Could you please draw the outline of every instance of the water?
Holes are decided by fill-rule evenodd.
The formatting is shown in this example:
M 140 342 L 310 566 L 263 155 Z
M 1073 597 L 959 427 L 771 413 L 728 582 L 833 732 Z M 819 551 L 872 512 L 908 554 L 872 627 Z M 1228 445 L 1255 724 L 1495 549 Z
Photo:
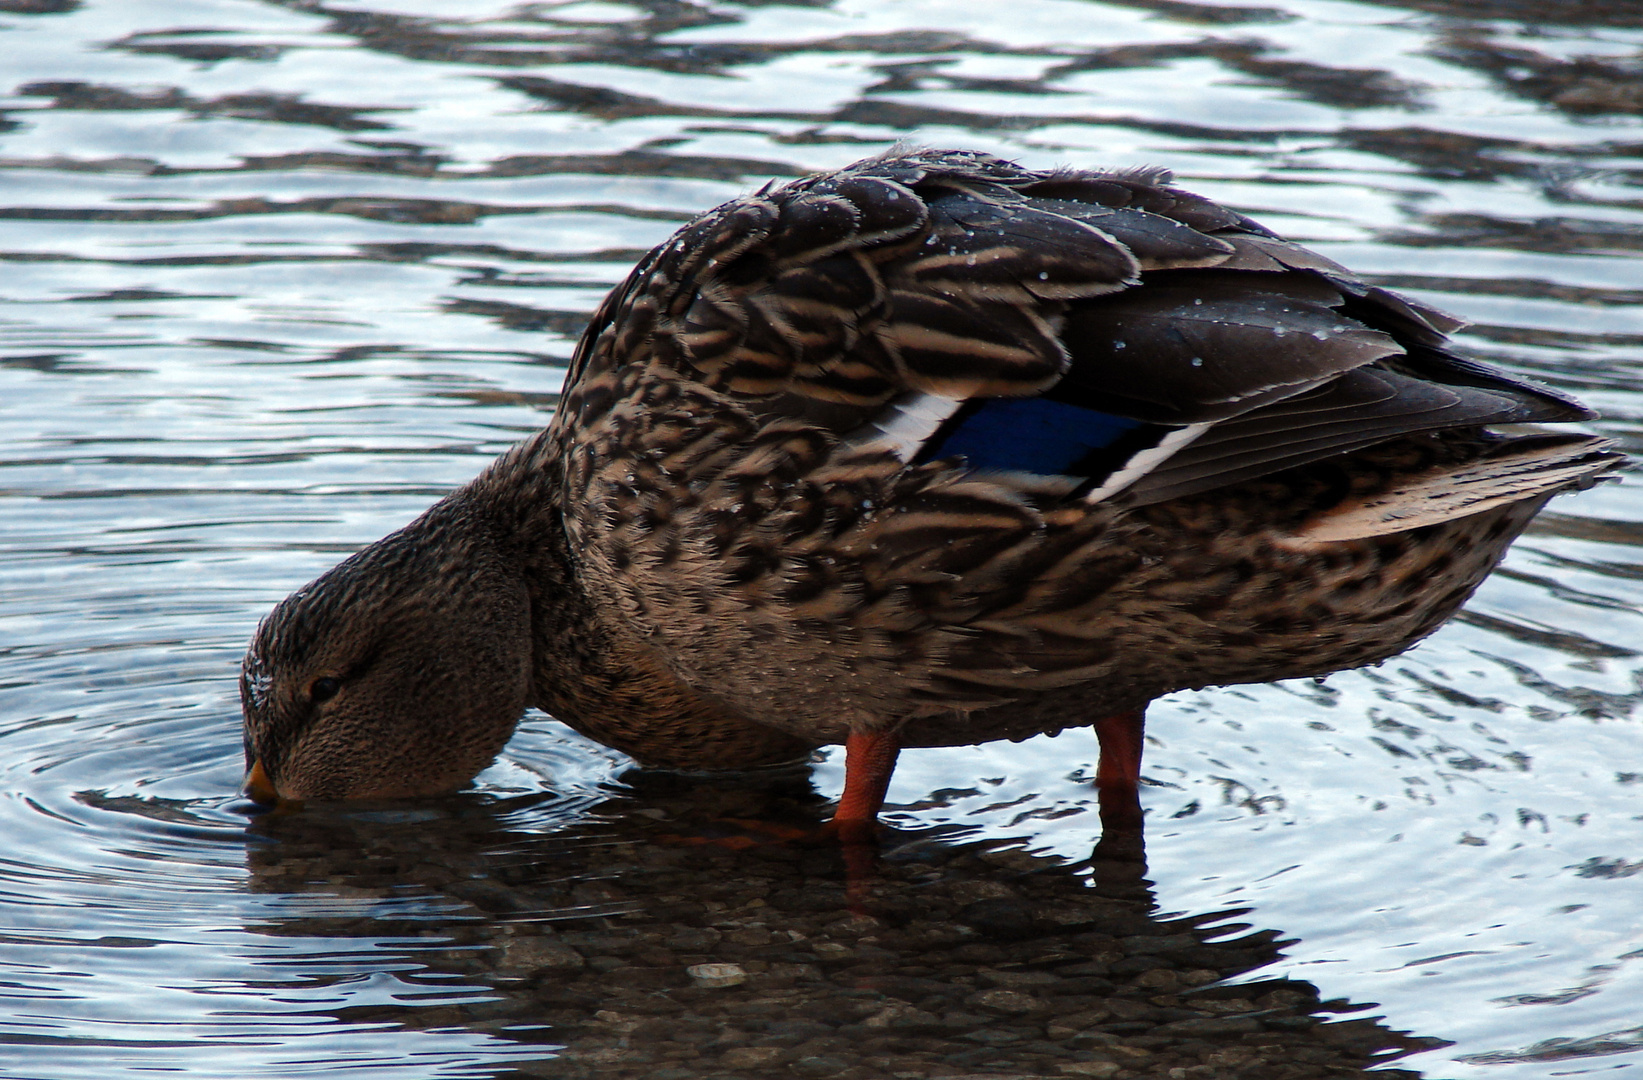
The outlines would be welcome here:
M 1613 2 L 1530 5 L 1279 1 L 1254 5 L 1044 0 L 871 3 L 739 4 L 376 0 L 350 5 L 219 0 L 0 0 L 0 831 L 0 1072 L 32 1078 L 188 1075 L 490 1076 L 549 1065 L 571 1037 L 498 964 L 518 920 L 644 919 L 644 894 L 600 892 L 596 857 L 618 832 L 670 812 L 623 780 L 624 762 L 537 715 L 470 793 L 432 803 L 253 823 L 243 802 L 234 669 L 253 624 L 271 603 L 357 546 L 393 529 L 547 418 L 582 320 L 637 256 L 695 212 L 774 177 L 840 165 L 902 139 L 988 149 L 1034 164 L 1171 164 L 1185 182 L 1386 283 L 1470 318 L 1469 350 L 1582 395 L 1606 414 L 1594 426 L 1637 454 L 1643 405 L 1642 15 Z M 1282 936 L 1284 954 L 1250 977 L 1302 979 L 1427 1047 L 1398 1063 L 1429 1078 L 1533 1078 L 1621 1071 L 1642 1063 L 1643 755 L 1639 750 L 1643 503 L 1630 477 L 1554 503 L 1459 619 L 1414 651 L 1377 669 L 1312 682 L 1173 696 L 1150 714 L 1148 860 L 1161 915 L 1226 912 Z M 1098 833 L 1091 795 L 1094 738 L 1074 730 L 1053 741 L 908 753 L 890 791 L 897 826 L 1017 845 L 1076 864 Z M 582 875 L 525 917 L 474 902 L 475 881 L 557 879 L 570 864 Z M 814 770 L 821 794 L 838 792 L 839 764 Z

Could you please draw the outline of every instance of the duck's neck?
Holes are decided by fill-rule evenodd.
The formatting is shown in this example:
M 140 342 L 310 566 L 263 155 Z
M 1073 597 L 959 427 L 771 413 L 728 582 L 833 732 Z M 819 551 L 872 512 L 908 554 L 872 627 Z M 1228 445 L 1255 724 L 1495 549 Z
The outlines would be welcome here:
M 666 670 L 659 657 L 624 624 L 612 598 L 589 594 L 565 529 L 563 485 L 555 435 L 552 428 L 512 448 L 458 496 L 486 507 L 490 525 L 523 576 L 530 597 L 534 679 L 531 703 L 588 736 L 654 766 L 691 769 L 745 768 L 796 760 L 806 755 L 813 745 L 737 715 L 729 706 L 698 694 Z

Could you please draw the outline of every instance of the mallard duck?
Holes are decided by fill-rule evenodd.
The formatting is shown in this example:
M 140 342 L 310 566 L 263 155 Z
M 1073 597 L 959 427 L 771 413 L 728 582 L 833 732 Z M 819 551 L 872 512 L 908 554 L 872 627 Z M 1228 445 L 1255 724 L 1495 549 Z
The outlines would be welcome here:
M 1375 286 L 1231 210 L 1174 186 L 1166 170 L 1036 171 L 983 153 L 908 149 L 756 192 L 701 215 L 647 256 L 596 312 L 575 355 L 554 421 L 406 527 L 362 550 L 277 605 L 256 630 L 241 676 L 250 793 L 264 799 L 419 796 L 459 788 L 493 759 L 530 705 L 652 767 L 732 770 L 800 759 L 823 743 L 847 745 L 847 788 L 834 820 L 847 833 L 871 829 L 900 747 L 970 744 L 1094 724 L 1103 740 L 1102 778 L 1134 785 L 1146 703 L 1177 689 L 1311 676 L 1377 662 L 1406 648 L 1452 615 L 1552 494 L 1587 485 L 1619 461 L 1603 440 L 1578 433 L 1495 434 L 1490 425 L 1582 421 L 1595 415 L 1574 400 L 1450 351 L 1456 319 Z

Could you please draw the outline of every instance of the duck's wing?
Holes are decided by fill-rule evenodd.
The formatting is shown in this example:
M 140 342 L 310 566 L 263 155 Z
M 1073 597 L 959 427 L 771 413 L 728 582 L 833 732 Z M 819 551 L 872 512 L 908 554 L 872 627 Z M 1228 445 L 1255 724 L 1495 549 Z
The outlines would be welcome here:
M 1596 440 L 1572 438 L 1501 467 L 1479 464 L 1488 502 L 1444 497 L 1446 469 L 1472 452 L 1389 446 L 1374 507 L 1322 474 L 1274 484 L 1231 509 L 1192 496 L 1416 433 L 1510 422 L 1576 420 L 1591 415 L 1575 401 L 1447 352 L 1453 318 L 1365 284 L 1338 266 L 1205 199 L 1173 188 L 1166 173 L 1035 172 L 983 155 L 909 152 L 752 194 L 700 218 L 647 258 L 599 312 L 579 354 L 559 421 L 570 437 L 567 523 L 585 566 L 681 678 L 708 691 L 731 686 L 756 716 L 809 718 L 796 729 L 821 738 L 846 712 L 893 718 L 927 706 L 974 708 L 1113 676 L 1112 626 L 1146 626 L 1176 590 L 1220 589 L 1186 562 L 1155 570 L 1166 555 L 1215 546 L 1228 519 L 1248 550 L 1349 539 L 1447 519 L 1573 486 L 1613 465 Z M 1175 653 L 1167 676 L 1152 672 L 1149 688 L 1267 677 L 1263 668 L 1184 672 Z M 1317 636 L 1298 632 L 1286 647 L 1304 654 Z M 1121 598 L 1149 590 L 1140 618 Z M 1388 652 L 1430 629 L 1411 626 Z M 1313 522 L 1325 502 L 1337 515 Z
M 1461 324 L 1450 316 L 1366 284 L 1341 267 L 1202 197 L 1178 190 L 1164 171 L 1040 173 L 980 154 L 913 152 L 890 155 L 743 198 L 699 219 L 649 258 L 595 322 L 611 326 L 594 367 L 644 360 L 682 369 L 709 387 L 739 396 L 769 422 L 789 417 L 820 425 L 853 444 L 886 449 L 907 463 L 959 456 L 974 470 L 1068 477 L 1085 498 L 1154 502 L 1210 489 L 1414 432 L 1501 423 L 1582 419 L 1591 414 L 1569 398 L 1448 352 L 1445 334 Z

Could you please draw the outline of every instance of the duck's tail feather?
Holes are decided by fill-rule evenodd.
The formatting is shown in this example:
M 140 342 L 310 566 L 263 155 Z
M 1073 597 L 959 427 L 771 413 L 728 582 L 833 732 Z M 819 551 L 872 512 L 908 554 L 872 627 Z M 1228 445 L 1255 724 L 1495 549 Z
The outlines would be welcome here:
M 1392 488 L 1341 505 L 1313 517 L 1282 541 L 1286 546 L 1305 547 L 1404 532 L 1475 514 L 1503 505 L 1544 498 L 1563 490 L 1584 488 L 1626 460 L 1606 438 L 1574 435 L 1530 436 L 1504 444 L 1500 453 L 1459 467 L 1445 466 L 1416 475 Z

